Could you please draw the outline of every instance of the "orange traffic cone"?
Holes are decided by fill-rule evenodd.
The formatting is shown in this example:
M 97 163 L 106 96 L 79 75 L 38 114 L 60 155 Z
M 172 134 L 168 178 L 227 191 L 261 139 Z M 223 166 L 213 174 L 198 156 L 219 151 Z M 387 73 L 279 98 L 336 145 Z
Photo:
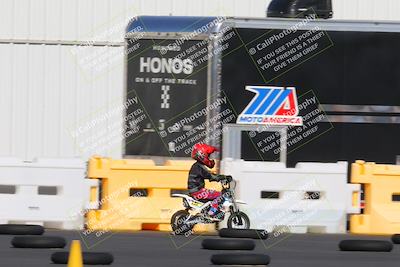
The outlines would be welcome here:
M 79 240 L 73 240 L 71 245 L 70 248 L 69 256 L 68 261 L 68 267 L 83 267 L 83 263 L 81 247 L 80 242 Z

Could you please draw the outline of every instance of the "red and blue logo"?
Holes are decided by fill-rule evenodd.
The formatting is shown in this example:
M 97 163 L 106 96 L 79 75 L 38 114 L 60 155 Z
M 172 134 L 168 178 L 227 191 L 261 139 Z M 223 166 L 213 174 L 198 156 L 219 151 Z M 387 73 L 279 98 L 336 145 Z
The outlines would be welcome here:
M 302 117 L 298 116 L 299 111 L 298 107 L 295 87 L 284 87 L 262 86 L 246 86 L 246 90 L 253 92 L 256 94 L 251 101 L 237 118 L 237 123 L 242 124 L 258 124 L 281 125 L 294 125 L 299 126 L 303 125 L 303 121 Z

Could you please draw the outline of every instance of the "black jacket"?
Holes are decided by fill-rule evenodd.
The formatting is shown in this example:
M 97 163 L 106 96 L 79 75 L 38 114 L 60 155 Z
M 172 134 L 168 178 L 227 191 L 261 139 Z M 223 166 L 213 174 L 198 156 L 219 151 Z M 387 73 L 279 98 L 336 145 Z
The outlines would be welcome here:
M 188 188 L 190 193 L 192 193 L 204 188 L 205 184 L 205 179 L 207 179 L 211 181 L 218 181 L 218 176 L 213 174 L 209 172 L 205 166 L 199 162 L 195 162 L 192 166 L 189 172 L 188 183 Z

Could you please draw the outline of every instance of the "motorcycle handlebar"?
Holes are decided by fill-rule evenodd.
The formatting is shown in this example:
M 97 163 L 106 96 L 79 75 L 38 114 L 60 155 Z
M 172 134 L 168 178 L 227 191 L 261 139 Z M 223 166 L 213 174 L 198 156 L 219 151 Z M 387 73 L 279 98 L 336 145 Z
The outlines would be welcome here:
M 226 175 L 219 175 L 219 181 L 223 182 L 224 181 L 231 182 L 233 180 L 232 176 L 228 175 L 224 176 Z
M 233 180 L 232 176 L 228 175 L 223 177 L 220 179 L 220 182 L 227 183 L 229 183 L 233 181 Z

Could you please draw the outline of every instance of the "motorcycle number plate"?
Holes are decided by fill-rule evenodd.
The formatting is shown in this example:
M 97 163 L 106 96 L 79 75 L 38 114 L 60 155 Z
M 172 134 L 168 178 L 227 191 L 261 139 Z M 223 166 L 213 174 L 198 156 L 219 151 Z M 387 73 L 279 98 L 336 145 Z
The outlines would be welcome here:
M 202 203 L 194 202 L 192 202 L 192 205 L 197 207 L 201 207 L 202 205 Z

